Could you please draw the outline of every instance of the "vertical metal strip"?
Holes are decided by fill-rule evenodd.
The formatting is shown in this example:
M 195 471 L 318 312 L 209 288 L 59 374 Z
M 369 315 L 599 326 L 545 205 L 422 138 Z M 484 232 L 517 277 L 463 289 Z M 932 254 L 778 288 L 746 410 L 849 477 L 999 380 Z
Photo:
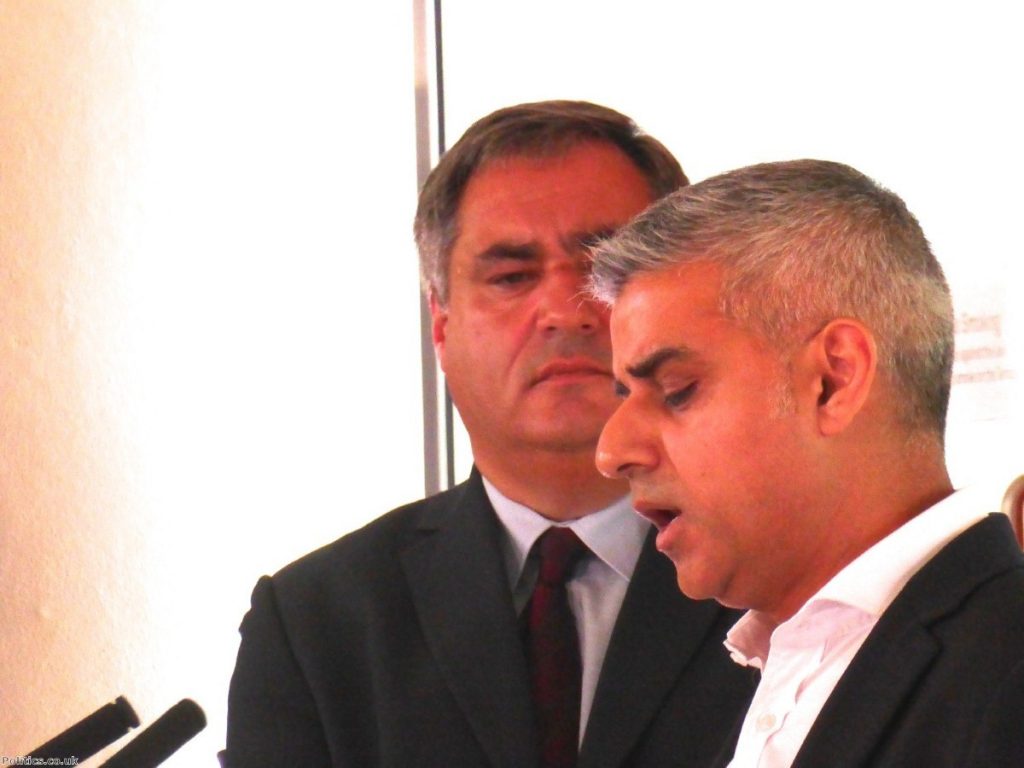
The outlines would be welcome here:
M 442 0 L 434 0 L 434 17 L 437 121 L 438 157 L 446 151 L 444 70 L 443 63 Z M 455 486 L 455 448 L 453 403 L 446 385 L 444 391 L 444 431 L 445 439 L 444 446 L 447 488 Z
M 434 0 L 434 38 L 435 60 L 435 74 L 437 117 L 438 157 L 446 150 L 443 63 L 442 11 L 442 0 Z
M 428 0 L 413 0 L 414 34 L 414 77 L 416 137 L 417 189 L 421 188 L 428 174 L 445 149 L 441 22 L 441 0 L 432 0 L 432 14 L 427 12 Z M 450 397 L 443 384 L 433 347 L 430 315 L 426 297 L 421 295 L 420 304 L 423 412 L 424 483 L 426 496 L 454 485 L 454 415 Z

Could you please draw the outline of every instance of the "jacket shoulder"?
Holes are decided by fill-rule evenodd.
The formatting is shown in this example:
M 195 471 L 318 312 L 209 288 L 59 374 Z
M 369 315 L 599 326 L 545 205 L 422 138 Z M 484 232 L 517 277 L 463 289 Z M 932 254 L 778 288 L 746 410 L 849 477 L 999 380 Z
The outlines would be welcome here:
M 301 557 L 279 570 L 272 578 L 278 590 L 306 589 L 314 587 L 325 578 L 357 583 L 397 568 L 401 552 L 416 543 L 449 520 L 468 495 L 472 495 L 472 479 L 438 494 L 397 507 L 357 529 Z

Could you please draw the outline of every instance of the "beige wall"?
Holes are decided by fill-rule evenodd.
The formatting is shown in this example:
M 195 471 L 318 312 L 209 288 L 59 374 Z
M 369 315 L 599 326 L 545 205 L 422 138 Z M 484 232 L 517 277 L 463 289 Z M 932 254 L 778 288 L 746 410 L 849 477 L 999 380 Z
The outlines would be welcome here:
M 0 593 L 0 757 L 23 754 L 121 693 L 130 699 L 146 723 L 185 695 L 207 709 L 212 725 L 168 765 L 213 765 L 223 739 L 226 688 L 249 591 L 258 576 L 423 492 L 418 285 L 409 229 L 416 194 L 411 8 L 351 8 L 346 4 L 310 2 L 271 9 L 269 4 L 143 0 L 0 0 Z
M 4 2 L 0 12 L 0 228 L 0 576 L 4 597 L 0 604 L 0 656 L 4 704 L 0 709 L 0 755 L 13 755 L 119 693 L 127 681 L 147 673 L 137 665 L 152 643 L 151 629 L 132 620 L 144 612 L 145 519 L 139 517 L 138 463 L 126 406 L 139 395 L 129 376 L 122 330 L 130 306 L 119 279 L 131 262 L 132 179 L 138 159 L 137 137 L 124 129 L 139 118 L 141 24 L 130 3 L 65 3 Z

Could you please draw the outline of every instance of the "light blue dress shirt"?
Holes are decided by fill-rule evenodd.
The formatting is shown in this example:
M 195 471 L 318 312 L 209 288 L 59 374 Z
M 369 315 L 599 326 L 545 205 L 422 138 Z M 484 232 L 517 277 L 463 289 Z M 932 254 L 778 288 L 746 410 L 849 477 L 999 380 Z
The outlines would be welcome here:
M 523 505 L 508 499 L 483 477 L 484 488 L 506 534 L 502 539 L 502 547 L 510 588 L 517 613 L 521 613 L 529 601 L 537 575 L 537 563 L 527 557 L 535 541 L 549 526 L 556 525 L 569 526 L 594 554 L 579 565 L 567 585 L 570 607 L 574 614 L 581 646 L 582 675 L 580 737 L 582 741 L 606 651 L 616 620 L 650 525 L 633 510 L 628 496 L 603 509 L 567 523 L 555 523 Z

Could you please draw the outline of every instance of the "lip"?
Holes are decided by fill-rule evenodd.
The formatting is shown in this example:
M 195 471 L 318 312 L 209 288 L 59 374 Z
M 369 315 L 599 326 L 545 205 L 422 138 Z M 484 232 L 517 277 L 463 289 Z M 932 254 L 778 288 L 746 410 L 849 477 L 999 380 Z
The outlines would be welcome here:
M 669 545 L 672 534 L 673 524 L 682 514 L 682 510 L 671 505 L 647 500 L 635 500 L 633 506 L 637 513 L 652 523 L 658 531 L 656 541 L 657 549 L 664 552 Z
M 564 358 L 551 361 L 542 366 L 533 377 L 532 384 L 536 384 L 553 380 L 570 380 L 598 376 L 611 378 L 611 372 L 608 367 L 590 358 L 578 358 Z

